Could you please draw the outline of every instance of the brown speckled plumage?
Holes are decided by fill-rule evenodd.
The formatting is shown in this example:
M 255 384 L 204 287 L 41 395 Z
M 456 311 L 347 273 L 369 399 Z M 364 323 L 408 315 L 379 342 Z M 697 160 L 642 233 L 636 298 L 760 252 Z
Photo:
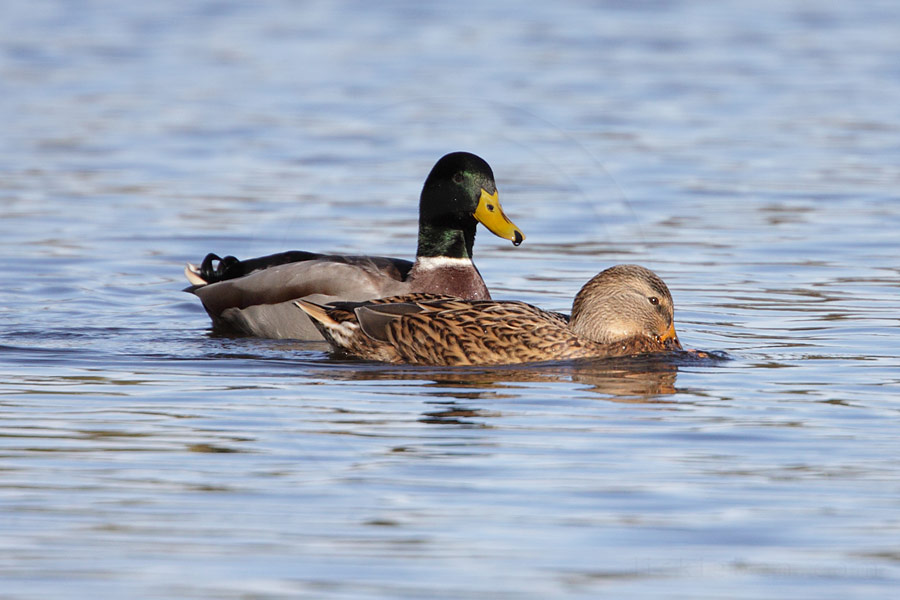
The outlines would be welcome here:
M 672 298 L 662 280 L 648 269 L 634 265 L 620 265 L 606 270 L 589 281 L 576 296 L 571 321 L 561 314 L 546 311 L 522 302 L 473 301 L 425 294 L 414 294 L 359 303 L 341 303 L 324 306 L 301 301 L 296 304 L 309 315 L 332 345 L 354 356 L 394 363 L 441 365 L 490 365 L 600 357 L 623 356 L 681 348 L 674 331 Z

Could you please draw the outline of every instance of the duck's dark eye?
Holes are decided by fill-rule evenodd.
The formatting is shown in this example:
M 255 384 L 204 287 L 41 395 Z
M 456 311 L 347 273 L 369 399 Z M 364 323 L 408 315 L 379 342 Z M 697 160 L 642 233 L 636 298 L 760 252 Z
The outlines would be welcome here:
M 648 299 L 651 304 L 655 306 L 659 305 L 659 298 L 654 296 L 653 297 L 649 297 Z
M 463 174 L 461 172 L 457 172 L 459 173 L 454 174 L 452 179 L 455 183 L 460 184 L 463 182 L 464 178 Z

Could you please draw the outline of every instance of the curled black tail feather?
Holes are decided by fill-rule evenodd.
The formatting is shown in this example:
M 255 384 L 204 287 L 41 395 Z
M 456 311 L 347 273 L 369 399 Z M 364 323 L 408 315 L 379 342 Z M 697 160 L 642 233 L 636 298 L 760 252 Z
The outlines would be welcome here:
M 287 251 L 266 256 L 242 261 L 233 256 L 220 257 L 212 252 L 203 259 L 199 269 L 199 275 L 209 284 L 241 277 L 258 270 L 278 265 L 317 259 L 324 255 L 320 254 L 304 251 Z

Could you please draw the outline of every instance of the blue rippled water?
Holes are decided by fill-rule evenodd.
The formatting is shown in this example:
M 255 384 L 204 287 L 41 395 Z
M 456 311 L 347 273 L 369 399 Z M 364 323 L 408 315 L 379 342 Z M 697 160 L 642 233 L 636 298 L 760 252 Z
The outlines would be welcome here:
M 900 196 L 900 7 L 893 2 L 695 1 L 416 4 L 404 2 L 12 2 L 0 22 L 0 481 L 0 596 L 17 600 L 96 597 L 159 598 L 886 598 L 900 585 L 900 469 L 897 464 L 900 381 Z M 494 295 L 565 311 L 584 280 L 613 263 L 638 262 L 657 270 L 674 293 L 678 334 L 686 346 L 727 353 L 726 361 L 633 360 L 520 368 L 448 369 L 396 367 L 330 358 L 324 344 L 216 336 L 197 299 L 183 292 L 182 266 L 212 251 L 246 257 L 293 249 L 413 256 L 420 184 L 437 157 L 454 150 L 474 151 L 492 164 L 506 211 L 529 237 L 518 249 L 483 232 L 476 241 L 476 261 Z

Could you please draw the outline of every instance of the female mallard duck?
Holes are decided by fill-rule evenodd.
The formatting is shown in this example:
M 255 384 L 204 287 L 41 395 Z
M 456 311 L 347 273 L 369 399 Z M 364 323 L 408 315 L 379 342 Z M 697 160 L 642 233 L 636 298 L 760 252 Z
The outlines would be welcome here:
M 620 356 L 681 349 L 674 327 L 672 298 L 665 282 L 651 271 L 638 265 L 618 265 L 603 271 L 586 283 L 575 297 L 571 318 L 520 302 L 471 301 L 441 296 L 416 294 L 357 303 L 340 303 L 324 306 L 305 300 L 295 304 L 312 318 L 327 340 L 336 348 L 358 357 L 394 363 L 438 365 L 493 365 L 555 360 Z
M 491 168 L 484 160 L 470 153 L 456 152 L 442 157 L 435 165 L 426 180 L 420 197 L 418 248 L 415 262 L 385 257 L 327 255 L 297 251 L 241 261 L 231 256 L 223 258 L 210 253 L 198 267 L 189 263 L 184 271 L 192 286 L 186 289 L 199 297 L 217 329 L 230 330 L 268 338 L 323 339 L 306 317 L 299 319 L 292 301 L 303 297 L 317 302 L 356 301 L 421 292 L 443 294 L 478 300 L 490 299 L 490 294 L 472 259 L 477 222 L 482 222 L 492 233 L 520 245 L 525 236 L 505 215 L 498 201 L 498 193 Z

